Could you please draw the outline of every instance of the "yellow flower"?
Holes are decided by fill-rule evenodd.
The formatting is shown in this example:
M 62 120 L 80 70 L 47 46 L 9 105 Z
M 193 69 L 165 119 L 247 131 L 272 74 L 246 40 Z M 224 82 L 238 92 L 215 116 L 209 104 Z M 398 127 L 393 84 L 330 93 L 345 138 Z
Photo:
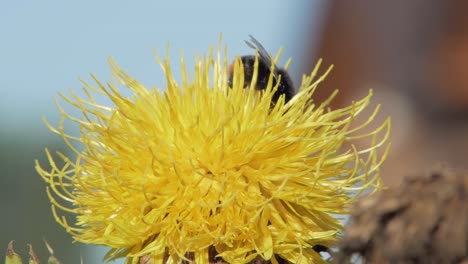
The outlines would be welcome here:
M 388 138 L 390 123 L 388 119 L 374 131 L 358 135 L 372 121 L 378 109 L 363 124 L 353 125 L 355 118 L 369 105 L 371 94 L 346 108 L 331 110 L 327 107 L 333 96 L 325 102 L 314 104 L 311 98 L 315 89 L 325 76 L 315 79 L 319 65 L 311 75 L 304 78 L 298 94 L 286 104 L 283 97 L 272 108 L 271 99 L 276 87 L 272 87 L 271 75 L 268 87 L 262 92 L 244 88 L 243 65 L 237 59 L 234 68 L 233 88 L 227 86 L 227 58 L 219 49 L 215 57 L 211 48 L 208 56 L 196 61 L 194 77 L 189 79 L 182 59 L 182 83 L 177 83 L 172 76 L 168 59 L 160 63 L 167 78 L 167 89 L 162 92 L 154 88 L 148 89 L 120 69 L 114 62 L 110 61 L 114 77 L 134 94 L 131 98 L 123 96 L 113 82 L 106 86 L 93 77 L 97 86 L 85 83 L 86 100 L 73 94 L 71 98 L 61 95 L 65 101 L 81 110 L 83 117 L 77 118 L 68 114 L 57 104 L 62 116 L 59 128 L 47 126 L 55 133 L 61 136 L 77 157 L 69 158 L 61 153 L 56 154 L 64 166 L 58 166 L 50 153 L 46 151 L 52 170 L 44 170 L 36 161 L 36 169 L 49 185 L 47 189 L 55 218 L 79 242 L 107 245 L 112 248 L 108 254 L 108 258 L 127 257 L 127 263 L 136 263 L 141 256 L 151 256 L 158 264 L 169 255 L 169 262 L 181 262 L 189 253 L 195 256 L 196 263 L 208 263 L 208 249 L 213 246 L 222 258 L 231 263 L 246 263 L 259 256 L 277 263 L 275 256 L 297 263 L 323 262 L 322 257 L 311 248 L 316 245 L 332 246 L 342 229 L 342 224 L 336 215 L 348 213 L 350 204 L 363 191 L 370 187 L 381 187 L 378 169 L 387 152 L 378 159 L 377 150 Z M 66 134 L 63 124 L 66 119 L 79 124 L 80 136 Z M 112 100 L 114 107 L 99 105 L 93 97 L 93 93 L 104 94 Z M 352 142 L 363 137 L 372 139 L 371 147 L 358 150 Z M 76 222 L 70 223 L 57 209 L 76 214 Z M 255 87 L 257 71 L 250 86 Z

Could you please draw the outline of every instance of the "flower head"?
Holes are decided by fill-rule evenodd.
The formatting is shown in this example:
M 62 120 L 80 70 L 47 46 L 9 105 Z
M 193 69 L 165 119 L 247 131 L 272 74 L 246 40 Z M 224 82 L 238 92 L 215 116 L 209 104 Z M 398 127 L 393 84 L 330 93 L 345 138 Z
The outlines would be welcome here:
M 325 76 L 316 79 L 317 67 L 311 75 L 304 78 L 300 89 L 290 102 L 285 103 L 283 97 L 272 107 L 271 100 L 275 90 L 271 81 L 263 92 L 244 88 L 243 65 L 236 59 L 232 88 L 227 85 L 227 60 L 218 49 L 216 57 L 211 50 L 207 57 L 197 60 L 193 79 L 189 78 L 182 59 L 182 83 L 177 83 L 173 78 L 168 59 L 160 63 L 167 78 L 167 90 L 148 89 L 120 69 L 114 62 L 110 62 L 114 77 L 134 94 L 131 98 L 123 96 L 113 82 L 106 86 L 93 77 L 97 86 L 85 83 L 86 98 L 61 96 L 70 104 L 81 110 L 83 117 L 77 118 L 68 114 L 59 106 L 62 118 L 58 129 L 48 125 L 51 130 L 62 137 L 77 157 L 70 158 L 61 153 L 56 154 L 65 165 L 59 167 L 50 153 L 46 150 L 51 167 L 49 172 L 36 163 L 37 171 L 49 185 L 47 189 L 55 218 L 77 241 L 106 245 L 112 248 L 108 257 L 127 257 L 127 262 L 136 263 L 141 256 L 150 256 L 159 263 L 165 258 L 176 263 L 190 255 L 199 263 L 208 263 L 208 250 L 214 248 L 220 257 L 231 263 L 246 263 L 259 256 L 276 262 L 277 256 L 295 263 L 321 262 L 321 256 L 311 249 L 315 245 L 331 246 L 342 229 L 342 223 L 335 216 L 347 213 L 351 202 L 369 186 L 381 186 L 377 171 L 383 159 L 377 157 L 377 150 L 387 139 L 390 122 L 386 121 L 374 131 L 358 135 L 373 119 L 378 109 L 363 124 L 353 125 L 355 118 L 369 105 L 371 94 L 347 107 L 335 110 L 328 109 L 329 100 L 316 104 L 311 99 L 314 91 Z M 63 120 L 70 120 L 79 124 L 80 134 L 75 136 L 65 133 Z M 93 97 L 93 93 L 104 94 L 112 100 L 114 107 L 99 105 Z M 373 145 L 361 151 L 354 146 L 353 140 L 371 137 Z M 57 209 L 76 213 L 76 221 L 70 223 Z M 250 87 L 255 87 L 257 73 L 255 73 Z M 75 148 L 77 141 L 82 148 Z

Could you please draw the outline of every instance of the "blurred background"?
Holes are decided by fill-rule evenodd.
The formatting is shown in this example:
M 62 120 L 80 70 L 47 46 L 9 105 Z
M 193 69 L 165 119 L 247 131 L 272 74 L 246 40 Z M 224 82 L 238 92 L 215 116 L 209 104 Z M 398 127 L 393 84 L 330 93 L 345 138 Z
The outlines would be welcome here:
M 26 244 L 31 242 L 42 259 L 46 256 L 44 238 L 56 249 L 56 255 L 67 263 L 79 263 L 82 255 L 85 263 L 100 263 L 105 251 L 72 243 L 70 238 L 52 217 L 44 183 L 34 170 L 34 159 L 44 163 L 44 148 L 66 151 L 59 137 L 49 132 L 40 119 L 45 116 L 53 125 L 57 123 L 59 116 L 52 99 L 60 92 L 68 94 L 70 89 L 79 93 L 81 86 L 79 79 L 91 81 L 89 74 L 93 73 L 103 82 L 111 80 L 107 57 L 112 55 L 124 70 L 147 86 L 165 88 L 165 80 L 153 56 L 153 48 L 164 56 L 166 45 L 170 45 L 170 56 L 176 77 L 181 74 L 178 70 L 180 54 L 183 48 L 187 65 L 193 65 L 194 54 L 207 52 L 210 44 L 217 45 L 219 34 L 223 33 L 223 44 L 229 45 L 229 57 L 254 53 L 243 43 L 250 33 L 275 55 L 280 47 L 285 48 L 280 64 L 292 56 L 293 62 L 289 71 L 298 87 L 303 73 L 310 73 L 318 58 L 324 58 L 324 65 L 335 64 L 335 69 L 316 94 L 316 101 L 324 100 L 335 88 L 341 90 L 332 107 L 344 106 L 366 94 L 370 88 L 374 88 L 374 101 L 383 105 L 379 118 L 392 117 L 392 150 L 381 172 L 386 184 L 398 184 L 403 176 L 428 171 L 439 163 L 458 168 L 464 168 L 468 150 L 468 76 L 465 72 L 468 66 L 468 3 L 460 0 L 448 1 L 423 0 L 407 1 L 373 1 L 369 0 L 347 1 L 328 0 L 302 1 L 253 1 L 241 0 L 222 3 L 218 1 L 140 1 L 131 3 L 122 1 L 94 1 L 64 2 L 43 0 L 39 2 L 27 1 L 4 1 L 0 3 L 0 219 L 0 249 L 5 248 L 10 240 L 16 240 L 16 249 L 24 255 L 27 251 Z M 105 103 L 106 98 L 97 98 L 98 102 Z M 63 104 L 66 110 L 74 111 Z

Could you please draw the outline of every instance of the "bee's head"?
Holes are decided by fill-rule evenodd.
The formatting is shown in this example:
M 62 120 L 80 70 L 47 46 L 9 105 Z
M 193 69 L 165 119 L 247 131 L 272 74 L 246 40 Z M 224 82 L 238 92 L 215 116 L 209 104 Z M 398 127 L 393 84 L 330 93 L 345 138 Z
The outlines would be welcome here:
M 261 44 L 254 38 L 250 36 L 252 42 L 246 41 L 247 45 L 258 51 L 258 68 L 257 81 L 255 87 L 256 90 L 263 90 L 267 88 L 269 78 L 271 74 L 271 67 L 273 63 L 270 56 Z M 295 95 L 295 90 L 291 78 L 285 69 L 281 69 L 273 65 L 273 86 L 276 86 L 279 80 L 279 84 L 277 90 L 272 98 L 272 104 L 274 105 L 279 99 L 281 95 L 285 95 L 285 102 L 287 102 Z M 240 59 L 244 69 L 244 88 L 249 87 L 252 81 L 254 72 L 256 56 L 254 55 L 241 56 Z M 233 84 L 233 78 L 234 62 L 229 68 L 229 75 L 228 84 L 231 88 Z
M 263 60 L 259 57 L 258 65 L 258 69 L 257 80 L 255 88 L 257 90 L 261 90 L 266 89 L 268 82 L 269 77 L 271 73 L 270 69 L 270 65 L 269 65 Z M 244 72 L 244 88 L 248 87 L 251 83 L 253 78 L 254 72 L 255 58 L 254 54 L 240 57 L 240 60 L 243 66 Z M 233 79 L 234 63 L 229 67 L 229 74 L 228 84 L 231 88 L 233 84 Z M 276 82 L 274 77 L 273 83 L 275 86 Z

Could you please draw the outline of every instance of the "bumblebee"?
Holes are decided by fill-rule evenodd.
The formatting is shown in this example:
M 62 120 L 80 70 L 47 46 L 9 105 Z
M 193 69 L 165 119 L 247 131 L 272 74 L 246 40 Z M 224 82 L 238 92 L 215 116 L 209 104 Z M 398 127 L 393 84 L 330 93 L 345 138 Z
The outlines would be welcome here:
M 250 35 L 250 41 L 245 41 L 248 46 L 258 51 L 258 69 L 257 82 L 255 88 L 257 90 L 262 90 L 266 89 L 271 72 L 271 66 L 273 63 L 268 53 L 258 40 Z M 277 102 L 281 95 L 284 95 L 286 104 L 295 94 L 295 89 L 292 80 L 287 71 L 274 65 L 273 72 L 273 86 L 275 86 L 279 83 L 278 87 L 272 98 L 272 104 Z M 252 81 L 256 55 L 247 55 L 240 58 L 244 68 L 244 85 L 245 87 L 249 86 Z M 233 74 L 233 64 L 229 69 L 229 74 L 228 85 L 232 88 Z
M 250 41 L 245 41 L 248 46 L 258 51 L 258 71 L 257 82 L 255 88 L 257 90 L 262 90 L 266 89 L 271 72 L 271 66 L 273 63 L 268 53 L 258 40 L 250 35 Z M 279 100 L 280 96 L 284 95 L 285 103 L 292 99 L 296 92 L 291 78 L 287 71 L 283 68 L 280 68 L 274 65 L 273 70 L 273 86 L 276 86 L 279 81 L 278 87 L 272 98 L 272 106 Z M 244 68 L 244 88 L 250 85 L 253 77 L 255 60 L 256 55 L 248 55 L 240 57 L 240 58 Z M 319 253 L 326 252 L 330 253 L 329 248 L 321 244 L 313 245 L 313 250 Z M 229 68 L 229 74 L 228 85 L 232 88 L 233 76 L 233 63 Z M 280 264 L 288 262 L 277 256 Z

